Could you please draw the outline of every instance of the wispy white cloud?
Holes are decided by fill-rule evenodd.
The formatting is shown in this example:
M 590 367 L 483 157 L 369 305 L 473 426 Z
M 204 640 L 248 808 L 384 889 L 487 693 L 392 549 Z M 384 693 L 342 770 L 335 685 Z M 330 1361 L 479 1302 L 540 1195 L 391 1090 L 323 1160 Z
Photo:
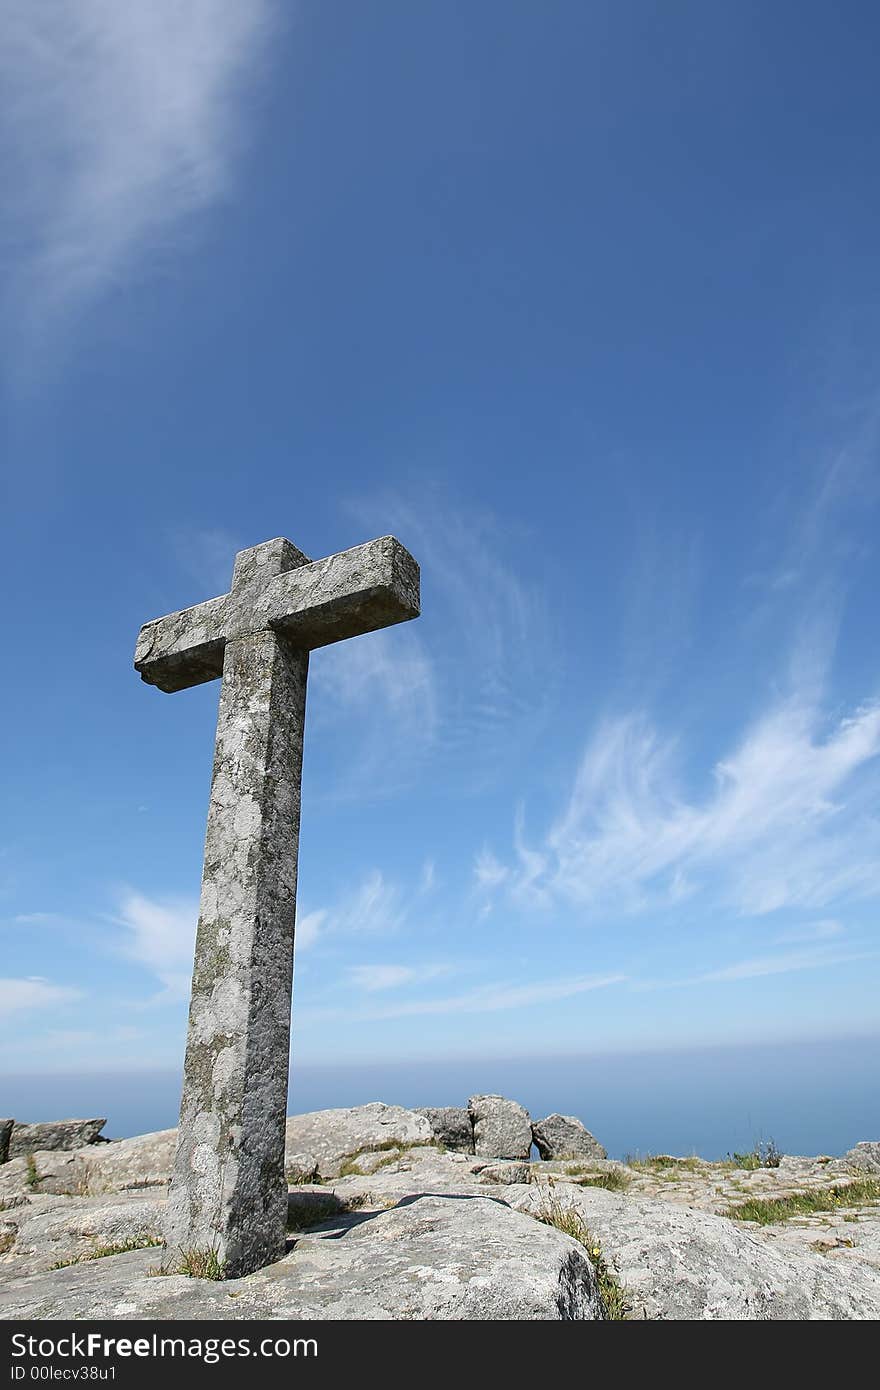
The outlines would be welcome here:
M 317 909 L 296 918 L 295 933 L 295 947 L 298 952 L 311 947 L 319 937 L 323 925 L 327 917 L 327 912 L 323 909 Z
M 489 848 L 484 846 L 477 856 L 474 865 L 474 878 L 478 888 L 492 890 L 497 888 L 508 878 L 510 870 L 505 866 L 501 862 Z
M 880 824 L 875 815 L 880 745 L 880 705 L 872 702 L 830 726 L 812 700 L 797 697 L 781 701 L 753 723 L 735 748 L 715 764 L 712 790 L 700 800 L 681 791 L 675 740 L 663 740 L 644 717 L 621 717 L 604 721 L 586 748 L 565 808 L 535 848 L 528 844 L 519 814 L 514 833 L 515 861 L 506 880 L 495 874 L 496 883 L 524 904 L 562 900 L 588 909 L 609 903 L 630 912 L 675 902 L 711 886 L 719 901 L 744 913 L 763 914 L 782 907 L 819 908 L 840 899 L 880 894 Z
M 312 1021 L 344 1018 L 349 1021 L 369 1022 L 409 1017 L 456 1014 L 484 1014 L 516 1009 L 525 1010 L 622 983 L 627 977 L 622 974 L 570 976 L 521 984 L 509 981 L 494 982 L 452 995 L 407 999 L 370 1007 L 355 1012 L 335 1006 L 304 1009 L 299 1016 Z M 416 979 L 397 977 L 381 987 L 392 988 L 415 982 L 424 976 L 417 969 Z
M 453 967 L 442 964 L 431 964 L 420 966 L 410 966 L 395 964 L 370 963 L 350 967 L 347 973 L 349 981 L 358 989 L 370 993 L 399 988 L 403 986 L 426 982 L 451 973 Z
M 399 885 L 388 880 L 379 869 L 374 868 L 367 873 L 355 888 L 343 893 L 329 906 L 312 909 L 297 920 L 296 945 L 298 950 L 333 937 L 351 937 L 393 934 L 401 929 L 409 911 L 413 895 L 406 896 Z
M 460 994 L 440 998 L 403 1001 L 366 1012 L 361 1018 L 373 1020 L 418 1016 L 462 1013 L 471 1014 L 482 1014 L 514 1009 L 526 1010 L 530 1007 L 561 1000 L 623 982 L 626 977 L 617 973 L 601 976 L 579 976 L 525 984 L 505 983 L 488 984 Z
M 774 954 L 761 955 L 734 962 L 728 965 L 679 978 L 633 981 L 634 990 L 658 990 L 718 983 L 749 981 L 765 977 L 817 969 L 829 969 L 842 965 L 880 958 L 880 950 L 842 950 L 820 945 L 799 950 L 782 951 Z
M 184 898 L 154 900 L 136 892 L 128 892 L 121 901 L 116 921 L 128 934 L 124 949 L 127 956 L 145 966 L 164 986 L 161 998 L 171 1000 L 187 999 L 190 993 L 195 934 L 198 918 L 198 902 Z
M 13 1014 L 56 1007 L 61 1004 L 76 1000 L 82 997 L 82 991 L 71 987 L 55 985 L 40 976 L 26 978 L 0 978 L 0 1018 L 11 1017 Z
M 331 731 L 336 744 L 340 727 L 357 728 L 357 740 L 349 756 L 343 757 L 344 778 L 339 780 L 338 764 L 334 764 L 335 781 L 329 794 L 344 797 L 374 796 L 393 792 L 420 764 L 435 742 L 438 722 L 438 699 L 434 669 L 418 632 L 407 627 L 367 634 L 314 652 L 310 662 L 310 685 L 313 697 L 310 709 L 311 726 L 319 739 Z
M 133 272 L 141 274 L 178 243 L 196 215 L 228 193 L 248 120 L 247 83 L 253 83 L 278 11 L 272 0 L 154 0 L 145 5 L 109 0 L 8 0 L 4 10 L 0 71 L 5 91 L 8 187 L 17 189 L 15 199 L 6 199 L 8 261 L 19 287 L 15 308 L 26 332 L 39 336 L 78 307 L 116 286 Z
M 821 949 L 815 949 L 756 957 L 738 962 L 731 965 L 707 972 L 697 977 L 694 983 L 748 980 L 783 973 L 822 968 L 830 968 L 834 966 L 879 957 L 880 952 L 838 952 Z
M 11 920 L 15 925 L 39 927 L 58 927 L 69 925 L 70 919 L 61 914 L 53 912 L 36 911 L 16 914 Z
M 439 488 L 424 487 L 416 503 L 399 494 L 374 496 L 352 507 L 365 526 L 394 532 L 413 553 L 421 566 L 423 612 L 434 614 L 434 622 L 424 629 L 424 649 L 431 663 L 437 696 L 436 751 L 447 761 L 452 754 L 466 753 L 471 776 L 497 775 L 499 748 L 507 752 L 514 735 L 524 744 L 539 729 L 554 698 L 558 676 L 553 615 L 545 596 L 540 566 L 521 563 L 532 542 L 526 530 L 513 538 L 490 513 L 453 503 Z M 514 545 L 519 550 L 514 561 L 507 558 Z

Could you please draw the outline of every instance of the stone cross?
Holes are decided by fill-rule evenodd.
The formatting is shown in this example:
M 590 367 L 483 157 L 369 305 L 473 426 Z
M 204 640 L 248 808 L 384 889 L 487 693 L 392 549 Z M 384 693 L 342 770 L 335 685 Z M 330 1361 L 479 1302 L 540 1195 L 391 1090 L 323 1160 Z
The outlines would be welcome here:
M 419 614 L 419 568 L 397 539 L 388 536 L 314 562 L 282 537 L 237 553 L 230 593 L 143 625 L 133 661 L 144 681 L 172 693 L 222 676 L 177 1147 L 166 1218 L 166 1243 L 173 1256 L 212 1251 L 228 1275 L 243 1275 L 281 1256 L 285 1248 L 287 1197 L 284 1160 L 302 752 L 309 650 L 413 618 Z

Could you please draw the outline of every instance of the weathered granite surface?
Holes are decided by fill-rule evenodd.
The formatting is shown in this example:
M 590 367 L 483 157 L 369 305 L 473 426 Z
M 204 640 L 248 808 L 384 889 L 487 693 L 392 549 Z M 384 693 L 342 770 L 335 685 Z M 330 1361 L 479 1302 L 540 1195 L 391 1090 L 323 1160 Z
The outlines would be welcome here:
M 528 1159 L 531 1151 L 532 1139 L 531 1123 L 527 1111 L 516 1102 L 497 1095 L 475 1095 L 470 1098 L 468 1106 L 474 1132 L 474 1153 L 479 1156 L 512 1159 Z
M 74 1119 L 43 1123 L 24 1123 L 14 1120 L 7 1154 L 9 1158 L 18 1157 L 39 1150 L 69 1151 L 101 1142 L 100 1133 L 106 1124 L 106 1118 Z M 0 1129 L 5 1122 L 0 1122 Z
M 419 567 L 394 537 L 386 537 L 314 563 L 286 539 L 278 538 L 237 554 L 229 594 L 144 625 L 138 637 L 134 664 L 144 680 L 170 693 L 222 675 L 177 1149 L 167 1216 L 167 1238 L 171 1250 L 213 1250 L 234 1274 L 245 1274 L 283 1253 L 286 1200 L 284 1145 L 303 736 L 309 649 L 418 616 Z
M 17 1158 L 0 1169 L 0 1316 L 254 1316 L 459 1317 L 454 1300 L 445 1306 L 438 1285 L 462 1294 L 462 1273 L 480 1266 L 485 1228 L 480 1224 L 435 1227 L 427 1244 L 409 1227 L 375 1219 L 397 1210 L 426 1210 L 421 1201 L 452 1198 L 469 1210 L 475 1199 L 492 1198 L 496 1234 L 507 1204 L 531 1219 L 571 1205 L 583 1222 L 583 1251 L 597 1250 L 622 1287 L 629 1318 L 718 1320 L 873 1320 L 880 1316 L 880 1201 L 869 1186 L 850 1202 L 834 1195 L 867 1175 L 844 1159 L 785 1156 L 776 1168 L 743 1169 L 734 1163 L 656 1156 L 622 1164 L 598 1158 L 526 1163 L 443 1151 L 434 1142 L 413 1145 L 402 1137 L 425 1117 L 381 1105 L 303 1118 L 315 1143 L 324 1127 L 338 1158 L 343 1143 L 367 1140 L 367 1148 L 346 1154 L 345 1176 L 291 1188 L 287 1200 L 289 1238 L 298 1241 L 280 1265 L 225 1285 L 174 1279 L 146 1279 L 143 1271 L 167 1258 L 161 1249 L 88 1257 L 138 1242 L 155 1242 L 163 1228 L 164 1188 L 132 1186 L 169 1170 L 175 1131 L 80 1150 L 35 1154 L 37 1184 L 27 1162 Z M 828 1194 L 827 1208 L 760 1225 L 735 1219 L 741 1202 L 807 1193 Z M 322 1252 L 296 1266 L 308 1285 L 291 1282 L 291 1259 L 318 1241 L 349 1251 L 339 1263 Z M 49 1195 L 40 1174 L 68 1180 L 86 1165 L 93 1188 L 66 1188 L 72 1195 Z M 411 1282 L 424 1279 L 434 1291 L 422 1305 L 411 1303 Z M 474 1316 L 526 1316 L 496 1302 Z M 523 1259 L 544 1261 L 543 1246 L 517 1247 Z M 496 1287 L 522 1288 L 509 1268 Z M 127 1191 L 101 1192 L 99 1183 L 129 1183 Z M 463 1280 L 476 1298 L 475 1282 L 467 1272 Z M 390 1264 L 385 1241 L 398 1244 Z M 78 1260 L 68 1268 L 51 1270 L 56 1262 Z
M 506 1185 L 527 1183 L 530 1179 L 530 1166 L 528 1162 L 516 1160 L 503 1160 L 498 1162 L 486 1163 L 479 1163 L 472 1165 L 470 1170 L 481 1184 L 496 1185 Z
M 401 1148 L 434 1143 L 434 1133 L 424 1114 L 374 1101 L 364 1106 L 334 1109 L 306 1113 L 288 1118 L 286 1126 L 286 1144 L 289 1154 L 307 1154 L 314 1157 L 319 1177 L 329 1179 L 335 1178 L 347 1161 L 372 1152 L 382 1152 L 395 1146 Z
M 836 1267 L 817 1254 L 788 1255 L 771 1249 L 754 1234 L 724 1218 L 654 1199 L 620 1195 L 594 1188 L 560 1184 L 553 1189 L 552 1199 L 579 1212 L 602 1251 L 610 1270 L 629 1295 L 631 1318 L 661 1320 L 869 1320 L 880 1316 L 880 1279 L 865 1266 Z M 507 1200 L 520 1211 L 541 1211 L 549 1198 L 540 1184 L 508 1192 Z
M 472 1123 L 469 1111 L 464 1107 L 419 1107 L 416 1112 L 426 1117 L 430 1123 L 435 1139 L 444 1148 L 471 1154 L 475 1153 Z
M 554 1113 L 532 1125 L 532 1137 L 542 1159 L 549 1160 L 570 1158 L 605 1159 L 607 1154 L 604 1148 L 576 1117 Z
M 0 1315 L 4 1318 L 288 1319 L 427 1320 L 598 1320 L 604 1316 L 593 1268 L 582 1247 L 573 1239 L 485 1196 L 417 1196 L 391 1210 L 340 1216 L 308 1235 L 297 1236 L 292 1250 L 280 1261 L 246 1277 L 217 1283 L 174 1275 L 149 1277 L 147 1270 L 160 1264 L 156 1249 L 124 1253 L 47 1272 L 32 1272 L 0 1284 Z
M 880 1173 L 880 1141 L 861 1141 L 844 1155 L 844 1161 L 852 1167 L 868 1173 Z

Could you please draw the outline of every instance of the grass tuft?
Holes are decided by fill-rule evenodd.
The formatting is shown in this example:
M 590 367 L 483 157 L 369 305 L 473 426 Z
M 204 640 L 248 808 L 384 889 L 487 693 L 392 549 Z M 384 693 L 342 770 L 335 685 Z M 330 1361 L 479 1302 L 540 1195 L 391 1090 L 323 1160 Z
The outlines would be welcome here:
M 844 1207 L 852 1207 L 880 1201 L 880 1179 L 863 1179 L 854 1182 L 794 1193 L 784 1197 L 765 1199 L 753 1198 L 728 1210 L 727 1215 L 732 1219 L 766 1225 L 784 1221 L 800 1215 L 807 1215 L 823 1212 L 833 1212 Z
M 4 1254 L 11 1250 L 15 1243 L 16 1239 L 16 1235 L 14 1231 L 8 1231 L 0 1233 L 0 1254 Z
M 778 1168 L 783 1155 L 772 1139 L 765 1141 L 758 1141 L 750 1151 L 744 1152 L 735 1152 L 728 1156 L 735 1166 L 741 1169 L 752 1171 L 762 1168 Z
M 180 1250 L 178 1262 L 173 1265 L 165 1261 L 147 1271 L 149 1276 L 158 1277 L 166 1277 L 172 1275 L 182 1275 L 192 1278 L 221 1281 L 226 1277 L 226 1261 L 221 1258 L 215 1248 L 193 1248 Z
M 343 1178 L 351 1176 L 357 1176 L 362 1177 L 367 1175 L 354 1158 L 346 1158 L 342 1164 L 337 1175 L 338 1178 Z
M 617 1170 L 609 1170 L 602 1172 L 592 1172 L 586 1171 L 573 1174 L 570 1179 L 579 1186 L 598 1188 L 614 1192 L 624 1191 L 630 1186 L 631 1178 L 627 1174 Z
M 696 1156 L 679 1157 L 666 1154 L 653 1155 L 649 1154 L 644 1156 L 627 1154 L 624 1160 L 625 1164 L 629 1167 L 639 1171 L 651 1172 L 659 1176 L 665 1176 L 673 1179 L 678 1171 L 695 1172 L 700 1171 L 703 1165 L 702 1160 Z
M 41 1180 L 38 1172 L 35 1158 L 33 1153 L 26 1154 L 26 1175 L 25 1180 L 26 1184 L 32 1191 L 38 1187 Z
M 550 1196 L 545 1199 L 544 1205 L 532 1213 L 539 1221 L 552 1226 L 579 1242 L 584 1247 L 596 1274 L 600 1294 L 608 1320 L 624 1320 L 631 1306 L 626 1291 L 617 1281 L 604 1258 L 600 1245 L 591 1234 L 581 1215 L 572 1206 L 560 1201 L 556 1196 Z
M 146 1248 L 151 1248 L 163 1245 L 161 1238 L 145 1238 L 131 1237 L 121 1242 L 98 1246 L 91 1250 L 70 1258 L 57 1261 L 50 1268 L 55 1270 L 90 1261 Z

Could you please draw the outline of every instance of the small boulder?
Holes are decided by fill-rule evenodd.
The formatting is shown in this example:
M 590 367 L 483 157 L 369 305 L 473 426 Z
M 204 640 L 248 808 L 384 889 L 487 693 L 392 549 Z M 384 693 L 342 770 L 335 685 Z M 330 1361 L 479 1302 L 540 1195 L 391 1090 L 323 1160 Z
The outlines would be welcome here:
M 530 1173 L 530 1167 L 529 1162 L 514 1160 L 480 1165 L 472 1169 L 481 1184 L 494 1185 L 520 1185 L 529 1183 Z
M 461 1107 L 444 1107 L 434 1108 L 418 1108 L 415 1113 L 423 1115 L 431 1126 L 436 1142 L 445 1149 L 470 1154 L 474 1154 L 474 1138 L 471 1117 L 468 1109 Z
M 844 1155 L 844 1162 L 851 1167 L 869 1173 L 880 1173 L 880 1141 L 861 1141 Z
M 106 1118 L 73 1119 L 47 1123 L 24 1124 L 16 1121 L 13 1126 L 8 1149 L 8 1158 L 19 1157 L 38 1151 L 71 1151 L 85 1146 L 107 1141 L 100 1139 L 100 1132 L 106 1123 Z
M 365 1152 L 430 1144 L 435 1140 L 430 1124 L 424 1116 L 402 1107 L 373 1102 L 363 1106 L 314 1112 L 288 1117 L 286 1124 L 286 1154 L 306 1153 L 315 1155 L 319 1177 L 323 1180 L 337 1177 L 346 1164 Z
M 532 1140 L 530 1119 L 527 1111 L 516 1102 L 497 1095 L 477 1095 L 470 1098 L 468 1108 L 473 1127 L 475 1155 L 485 1157 L 527 1160 L 530 1155 Z
M 606 1159 L 608 1154 L 604 1148 L 576 1117 L 554 1113 L 532 1125 L 532 1136 L 542 1159 L 546 1160 L 569 1159 Z
M 14 1124 L 14 1120 L 10 1119 L 0 1119 L 0 1164 L 6 1163 L 9 1158 L 9 1146 L 11 1134 Z
M 177 1138 L 177 1129 L 169 1129 L 116 1141 L 78 1153 L 77 1157 L 86 1167 L 86 1182 L 90 1190 L 98 1192 L 114 1192 L 165 1185 L 170 1180 Z M 38 1159 L 38 1168 L 42 1174 L 43 1169 Z
M 313 1153 L 297 1153 L 285 1152 L 285 1176 L 288 1184 L 295 1185 L 311 1183 L 317 1179 L 318 1167 L 317 1159 Z

